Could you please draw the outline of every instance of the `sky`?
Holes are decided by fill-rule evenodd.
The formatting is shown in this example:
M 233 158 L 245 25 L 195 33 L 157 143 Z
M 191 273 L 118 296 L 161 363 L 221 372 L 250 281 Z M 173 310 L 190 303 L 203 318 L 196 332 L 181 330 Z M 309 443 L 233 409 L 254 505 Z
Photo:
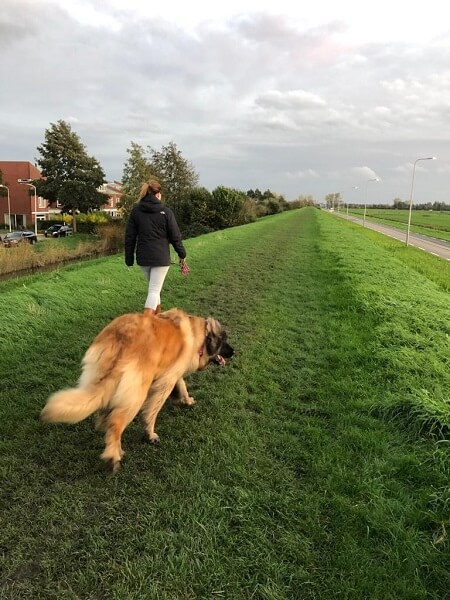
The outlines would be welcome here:
M 311 3 L 296 3 L 291 0 L 229 0 L 225 2 L 122 0 L 2 0 L 0 15 L 0 160 L 36 161 L 47 127 L 61 119 L 69 121 L 89 152 L 100 161 L 108 181 L 121 179 L 131 141 L 158 150 L 172 141 L 199 174 L 199 184 L 211 190 L 220 185 L 242 190 L 269 189 L 291 200 L 310 194 L 321 203 L 327 194 L 340 192 L 344 202 L 392 205 L 394 198 L 409 200 L 412 189 L 414 202 L 450 202 L 450 27 L 443 0 L 414 3 L 380 0 L 376 2 L 317 0 Z M 436 160 L 418 160 L 434 156 Z

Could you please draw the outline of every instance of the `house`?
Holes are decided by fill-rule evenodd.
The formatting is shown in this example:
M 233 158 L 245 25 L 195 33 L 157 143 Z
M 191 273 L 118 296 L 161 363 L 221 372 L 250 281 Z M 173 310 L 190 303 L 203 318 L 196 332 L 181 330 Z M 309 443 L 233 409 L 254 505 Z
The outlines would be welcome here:
M 7 188 L 0 188 L 6 195 L 0 195 L 0 222 L 15 229 L 19 228 L 30 228 L 34 226 L 35 220 L 46 220 L 48 213 L 48 201 L 37 195 L 34 186 L 24 183 L 19 183 L 18 180 L 33 180 L 42 178 L 39 168 L 27 161 L 0 161 L 0 170 L 2 174 L 2 185 Z M 9 204 L 8 201 L 8 191 L 9 193 Z
M 105 183 L 96 190 L 104 195 L 108 197 L 108 199 L 106 203 L 100 207 L 100 210 L 108 213 L 111 217 L 115 218 L 120 216 L 120 212 L 118 208 L 118 204 L 120 200 L 123 195 L 122 182 L 114 181 L 110 183 Z
M 8 227 L 11 222 L 12 229 L 22 229 L 35 227 L 35 216 L 38 221 L 45 221 L 61 214 L 61 205 L 56 202 L 51 203 L 44 198 L 35 194 L 35 189 L 32 183 L 19 183 L 18 180 L 33 180 L 40 179 L 42 175 L 38 168 L 28 161 L 0 161 L 0 171 L 2 175 L 0 191 L 0 223 Z M 123 194 L 121 182 L 114 181 L 110 183 L 104 183 L 97 191 L 106 196 L 104 204 L 99 209 L 108 213 L 113 217 L 119 216 L 118 203 Z

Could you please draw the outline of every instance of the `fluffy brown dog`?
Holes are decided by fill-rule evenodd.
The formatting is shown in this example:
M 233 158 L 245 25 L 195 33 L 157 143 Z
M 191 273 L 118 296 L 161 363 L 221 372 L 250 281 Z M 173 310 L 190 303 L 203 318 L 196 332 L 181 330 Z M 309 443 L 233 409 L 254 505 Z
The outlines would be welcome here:
M 193 399 L 189 396 L 182 376 L 203 369 L 213 362 L 223 365 L 235 352 L 226 340 L 227 336 L 219 322 L 210 317 L 206 319 L 190 315 L 179 309 L 172 309 L 157 316 L 139 313 L 120 316 L 107 325 L 93 341 L 82 361 L 83 368 L 78 387 L 59 391 L 50 397 L 41 413 L 42 421 L 75 423 L 100 410 L 97 426 L 105 430 L 105 448 L 101 457 L 113 473 L 117 470 L 124 453 L 121 446 L 121 437 L 124 430 L 141 409 L 149 441 L 155 444 L 160 440 L 154 429 L 157 416 L 170 393 L 175 388 L 183 404 L 194 404 Z

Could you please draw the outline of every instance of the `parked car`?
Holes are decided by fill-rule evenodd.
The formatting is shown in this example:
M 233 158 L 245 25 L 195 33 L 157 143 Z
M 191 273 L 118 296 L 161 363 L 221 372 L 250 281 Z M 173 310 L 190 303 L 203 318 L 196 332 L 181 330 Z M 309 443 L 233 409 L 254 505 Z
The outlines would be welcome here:
M 73 231 L 71 227 L 63 224 L 54 224 L 44 231 L 44 237 L 51 237 L 55 238 L 68 236 L 72 235 Z
M 5 247 L 9 247 L 14 246 L 20 243 L 25 241 L 34 245 L 37 241 L 37 235 L 32 231 L 23 230 L 25 231 L 16 231 L 8 233 L 4 236 L 2 242 Z

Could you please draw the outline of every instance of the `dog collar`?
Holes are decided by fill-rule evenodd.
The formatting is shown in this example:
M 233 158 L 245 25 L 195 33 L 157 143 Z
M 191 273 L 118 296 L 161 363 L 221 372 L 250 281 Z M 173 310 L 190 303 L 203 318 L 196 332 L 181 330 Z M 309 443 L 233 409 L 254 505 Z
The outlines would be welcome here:
M 204 341 L 200 348 L 198 353 L 200 357 L 204 354 L 205 343 Z M 207 328 L 205 323 L 205 339 L 206 341 L 207 333 Z

